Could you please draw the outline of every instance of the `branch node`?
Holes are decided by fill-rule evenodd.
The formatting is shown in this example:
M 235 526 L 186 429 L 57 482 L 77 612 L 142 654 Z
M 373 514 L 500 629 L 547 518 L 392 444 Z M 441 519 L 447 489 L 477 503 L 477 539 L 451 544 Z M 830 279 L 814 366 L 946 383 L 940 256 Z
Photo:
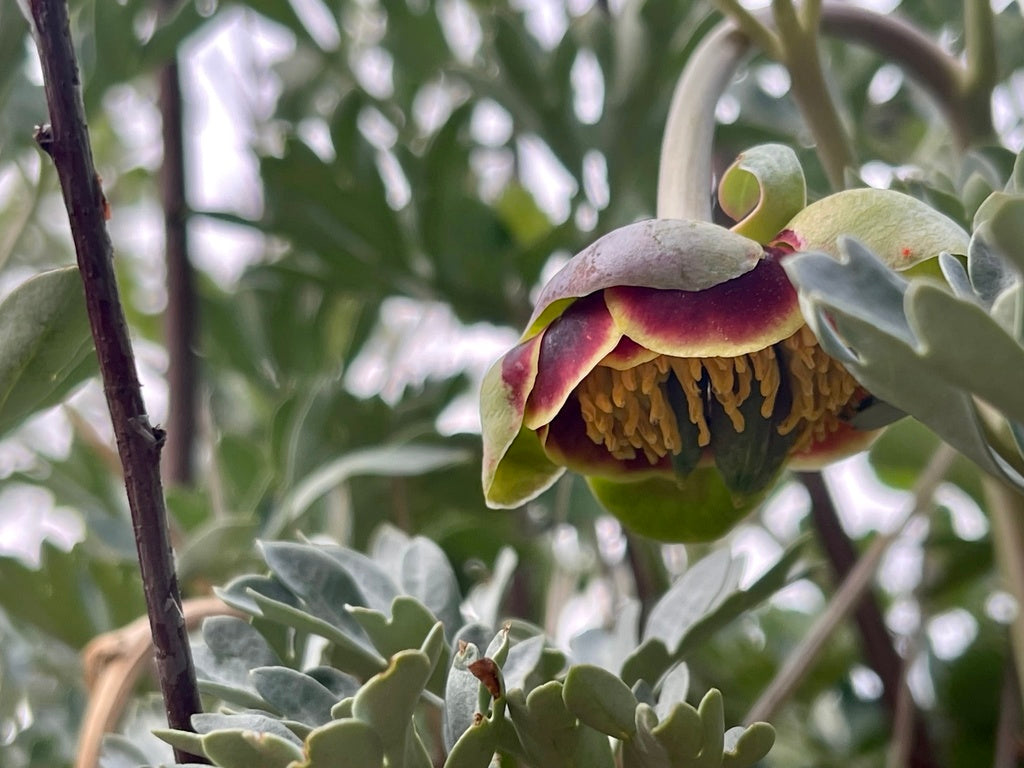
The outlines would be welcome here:
M 53 154 L 54 137 L 51 124 L 47 123 L 40 125 L 35 125 L 33 131 L 33 138 L 39 147 L 43 151 L 52 158 Z

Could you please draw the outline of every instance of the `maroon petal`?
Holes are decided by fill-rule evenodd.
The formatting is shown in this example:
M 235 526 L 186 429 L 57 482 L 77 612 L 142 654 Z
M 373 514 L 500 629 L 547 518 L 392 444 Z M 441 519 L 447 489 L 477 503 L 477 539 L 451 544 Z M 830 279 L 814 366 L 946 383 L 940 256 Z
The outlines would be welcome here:
M 750 271 L 764 257 L 762 247 L 752 240 L 710 223 L 667 219 L 655 219 L 638 222 L 612 231 L 572 258 L 545 286 L 541 293 L 525 335 L 530 336 L 559 313 L 568 299 L 585 296 L 612 286 L 633 286 L 700 291 L 730 280 Z
M 838 429 L 826 436 L 824 440 L 815 442 L 802 451 L 792 455 L 790 461 L 790 466 L 797 470 L 814 470 L 863 450 L 867 450 L 884 430 L 860 431 L 846 423 L 841 423 Z
M 804 324 L 795 291 L 775 257 L 761 261 L 754 270 L 726 282 L 698 292 L 622 286 L 605 290 L 607 307 L 620 331 L 641 346 L 659 353 L 679 357 L 730 357 L 765 348 L 791 335 Z
M 601 360 L 600 364 L 616 370 L 627 370 L 643 363 L 648 362 L 659 356 L 659 353 L 652 351 L 641 346 L 624 335 L 613 350 Z
M 536 378 L 526 404 L 523 422 L 531 430 L 551 421 L 574 389 L 599 361 L 615 348 L 620 336 L 610 316 L 600 293 L 576 301 L 564 313 L 545 329 L 541 338 Z

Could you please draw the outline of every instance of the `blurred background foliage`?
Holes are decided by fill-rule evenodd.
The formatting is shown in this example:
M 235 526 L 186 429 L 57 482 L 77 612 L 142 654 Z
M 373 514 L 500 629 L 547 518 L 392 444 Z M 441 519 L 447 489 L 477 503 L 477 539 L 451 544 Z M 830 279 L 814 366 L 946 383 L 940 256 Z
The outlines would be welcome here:
M 626 536 L 569 476 L 529 507 L 509 513 L 486 511 L 480 495 L 474 388 L 484 367 L 515 339 L 539 282 L 572 254 L 614 227 L 653 215 L 659 141 L 674 82 L 694 45 L 718 18 L 710 3 L 678 0 L 325 0 L 186 1 L 163 19 L 148 0 L 72 0 L 92 141 L 108 199 L 119 275 L 154 421 L 166 417 L 162 237 L 155 174 L 161 158 L 155 72 L 177 51 L 184 75 L 191 239 L 198 274 L 200 374 L 195 483 L 167 488 L 184 593 L 195 596 L 256 565 L 256 538 L 328 535 L 361 549 L 381 522 L 437 540 L 455 566 L 464 590 L 482 577 L 504 544 L 520 554 L 505 612 L 538 622 L 563 644 L 589 627 L 612 624 L 623 596 L 657 594 L 702 548 L 656 547 Z M 0 443 L 0 753 L 11 768 L 69 766 L 86 694 L 76 654 L 89 639 L 143 613 L 130 524 L 99 385 L 91 380 L 64 405 L 29 418 Z M 992 765 L 1007 654 L 1007 624 L 1015 608 L 995 579 L 977 470 L 960 460 L 940 490 L 940 510 L 900 539 L 882 570 L 879 594 L 889 629 L 908 658 L 911 686 L 942 766 Z M 824 44 L 830 75 L 850 123 L 867 183 L 909 189 L 965 221 L 967 167 L 998 178 L 1024 143 L 1024 21 L 1016 3 L 997 3 L 1000 71 L 992 109 L 1000 143 L 958 162 L 937 108 L 897 69 L 861 48 Z M 0 294 L 43 269 L 74 262 L 54 171 L 32 142 L 32 126 L 47 121 L 41 78 L 26 23 L 13 4 L 0 5 Z M 879 700 L 881 689 L 851 630 L 832 645 L 776 723 L 780 738 L 769 765 L 880 765 L 890 724 Z M 697 692 L 714 685 L 726 692 L 727 722 L 738 722 L 825 603 L 834 586 L 820 567 L 755 612 L 729 625 L 688 659 Z M 717 164 L 724 168 L 741 149 L 769 139 L 790 143 L 801 152 L 813 197 L 828 188 L 788 93 L 788 76 L 779 65 L 755 58 L 718 106 Z M 901 422 L 863 459 L 847 463 L 829 476 L 852 502 L 840 505 L 849 533 L 862 546 L 894 516 L 936 444 L 924 428 Z M 810 526 L 805 491 L 788 477 L 770 502 L 724 544 L 751 557 L 747 581 Z M 872 3 L 902 15 L 954 52 L 961 49 L 963 5 L 945 0 Z

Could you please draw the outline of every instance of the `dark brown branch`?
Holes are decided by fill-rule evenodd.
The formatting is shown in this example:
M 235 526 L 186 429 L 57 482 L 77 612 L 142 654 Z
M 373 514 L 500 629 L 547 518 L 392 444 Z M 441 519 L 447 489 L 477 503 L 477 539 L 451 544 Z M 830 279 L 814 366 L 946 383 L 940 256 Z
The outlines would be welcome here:
M 669 588 L 670 583 L 661 560 L 661 547 L 648 539 L 636 535 L 627 530 L 625 532 L 627 546 L 626 551 L 627 561 L 634 578 L 634 583 L 641 610 L 639 625 L 644 626 L 650 611 L 659 598 Z
M 191 730 L 190 715 L 200 711 L 200 703 L 167 531 L 166 516 L 159 471 L 159 458 L 165 435 L 149 424 L 142 397 L 124 313 L 115 279 L 112 246 L 105 225 L 106 203 L 95 168 L 86 125 L 79 78 L 65 0 L 30 0 L 37 39 L 53 135 L 49 148 L 59 177 L 84 288 L 88 312 L 106 397 L 124 474 L 161 686 L 170 727 Z M 196 761 L 197 757 L 175 751 L 179 762 Z
M 820 27 L 825 34 L 850 42 L 860 43 L 899 65 L 932 95 L 940 106 L 960 148 L 966 148 L 975 139 L 988 137 L 977 132 L 985 130 L 972 124 L 972 117 L 966 113 L 961 86 L 962 68 L 930 38 L 912 24 L 893 15 L 883 15 L 843 2 L 832 2 L 824 4 Z
M 895 649 L 873 592 L 868 591 L 855 609 L 854 615 L 866 661 L 883 682 L 883 700 L 891 716 L 897 713 L 903 679 L 903 661 Z M 853 544 L 843 528 L 823 476 L 817 472 L 802 472 L 797 474 L 810 495 L 812 516 L 819 541 L 829 561 L 837 581 L 842 582 L 854 567 L 858 556 Z M 932 768 L 937 765 L 923 722 L 918 712 L 914 717 L 913 740 L 909 764 L 914 768 Z
M 164 326 L 168 361 L 167 379 L 169 388 L 168 439 L 163 458 L 165 479 L 171 484 L 192 484 L 194 474 L 193 453 L 196 420 L 197 364 L 194 343 L 196 333 L 197 307 L 194 276 L 189 256 L 187 237 L 187 214 L 181 90 L 177 60 L 172 60 L 163 66 L 159 73 L 159 107 L 162 119 L 163 159 L 160 175 L 160 195 L 164 214 L 167 303 Z

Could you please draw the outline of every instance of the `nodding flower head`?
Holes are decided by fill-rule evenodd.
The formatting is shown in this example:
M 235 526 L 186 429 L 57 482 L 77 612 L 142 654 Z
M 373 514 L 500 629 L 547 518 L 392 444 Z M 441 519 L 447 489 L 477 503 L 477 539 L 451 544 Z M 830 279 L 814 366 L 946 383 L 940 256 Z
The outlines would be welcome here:
M 544 287 L 522 340 L 495 363 L 484 380 L 481 403 L 484 446 L 483 487 L 489 507 L 516 507 L 548 488 L 567 467 L 585 476 L 597 499 L 634 530 L 665 540 L 706 540 L 720 536 L 762 499 L 788 461 L 807 468 L 865 448 L 876 433 L 855 428 L 856 415 L 874 399 L 839 362 L 828 356 L 804 321 L 796 294 L 780 263 L 793 250 L 834 250 L 836 234 L 865 231 L 865 212 L 899 217 L 910 234 L 882 251 L 902 267 L 960 245 L 961 229 L 916 201 L 894 192 L 859 190 L 831 196 L 805 209 L 766 244 L 713 224 L 678 220 L 647 220 L 615 230 L 578 254 Z

